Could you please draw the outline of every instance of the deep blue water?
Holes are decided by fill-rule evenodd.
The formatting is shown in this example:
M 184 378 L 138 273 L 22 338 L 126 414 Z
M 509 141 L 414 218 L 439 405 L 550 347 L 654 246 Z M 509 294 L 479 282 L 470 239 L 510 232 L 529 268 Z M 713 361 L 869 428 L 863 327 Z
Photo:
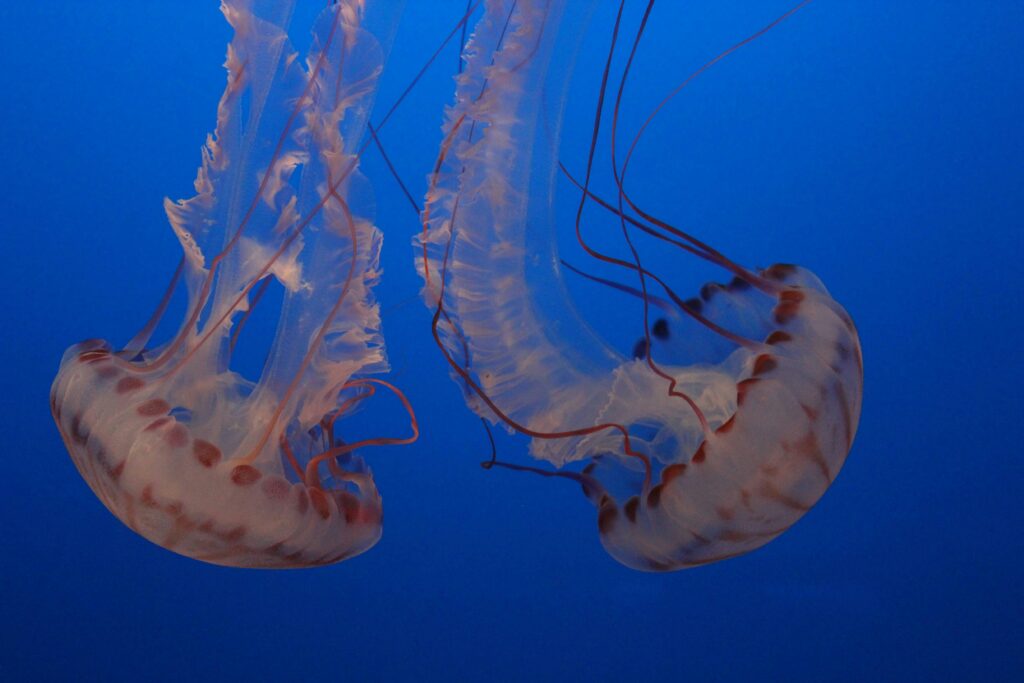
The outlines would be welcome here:
M 418 301 L 409 240 L 418 225 L 376 154 L 365 159 L 385 240 L 380 298 L 394 375 L 416 406 L 424 434 L 415 446 L 367 454 L 387 507 L 383 540 L 364 556 L 329 568 L 284 572 L 230 570 L 176 556 L 136 536 L 106 511 L 74 470 L 48 413 L 48 390 L 64 348 L 89 336 L 125 342 L 153 308 L 180 253 L 162 212 L 162 197 L 189 197 L 200 145 L 214 121 L 228 31 L 213 2 L 53 2 L 0 5 L 0 69 L 3 209 L 2 414 L 7 469 L 0 485 L 3 537 L 0 565 L 0 677 L 6 680 L 681 680 L 1022 680 L 1021 456 L 1024 439 L 1021 262 L 1024 251 L 1024 6 L 1019 2 L 817 1 L 768 36 L 724 61 L 682 95 L 631 181 L 693 230 L 743 263 L 797 262 L 816 271 L 858 322 L 865 355 L 866 389 L 859 434 L 842 474 L 817 506 L 788 533 L 749 556 L 693 570 L 658 575 L 629 571 L 606 556 L 597 539 L 593 509 L 573 486 L 525 474 L 480 469 L 487 442 L 429 338 L 429 313 Z M 659 5 L 634 78 L 638 114 L 700 63 L 787 9 L 786 1 L 724 1 Z M 454 46 L 426 75 L 383 136 L 401 172 L 420 197 L 440 138 L 441 107 L 451 99 Z M 392 102 L 461 13 L 462 0 L 410 0 L 378 101 Z M 627 300 L 578 282 L 569 284 L 583 308 Z M 582 80 L 598 78 L 604 48 L 586 45 L 576 68 Z M 498 434 L 503 459 L 526 462 L 526 441 Z M 402 426 L 400 412 L 381 409 L 365 416 L 381 432 Z M 613 16 L 610 2 L 592 20 L 599 35 Z M 568 108 L 585 136 L 591 119 Z M 298 12 L 292 29 L 299 35 L 309 13 Z

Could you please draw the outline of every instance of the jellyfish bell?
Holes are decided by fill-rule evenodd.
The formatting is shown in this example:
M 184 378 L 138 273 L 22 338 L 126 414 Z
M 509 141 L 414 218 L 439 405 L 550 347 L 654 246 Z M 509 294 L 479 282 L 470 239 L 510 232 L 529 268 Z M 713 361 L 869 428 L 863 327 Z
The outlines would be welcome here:
M 216 133 L 207 138 L 193 199 L 166 203 L 167 215 L 185 253 L 176 276 L 151 322 L 121 350 L 97 339 L 68 349 L 52 387 L 51 409 L 74 464 L 108 510 L 140 535 L 177 553 L 216 564 L 249 567 L 301 567 L 334 563 L 370 549 L 381 535 L 381 496 L 356 447 L 408 441 L 378 438 L 346 443 L 341 437 L 344 421 L 379 388 L 395 388 L 372 376 L 387 370 L 377 304 L 371 290 L 378 277 L 381 236 L 371 220 L 372 201 L 358 169 L 359 150 L 383 61 L 383 46 L 366 27 L 369 12 L 395 13 L 381 2 L 368 9 L 362 0 L 328 3 L 314 26 L 312 45 L 305 63 L 292 49 L 286 33 L 293 4 L 224 0 L 221 9 L 235 31 L 227 56 L 228 83 L 219 104 Z M 230 369 L 239 331 L 271 279 L 280 284 L 283 300 L 276 334 L 258 379 L 253 381 Z M 187 292 L 186 320 L 168 342 L 150 348 L 150 338 L 179 279 Z
M 416 250 L 426 304 L 434 310 L 433 335 L 470 407 L 483 418 L 530 437 L 530 454 L 579 484 L 597 508 L 597 528 L 605 549 L 624 565 L 643 570 L 674 570 L 738 556 L 761 546 L 785 531 L 813 506 L 836 477 L 852 445 L 861 408 L 862 366 L 859 339 L 850 317 L 809 270 L 788 264 L 750 270 L 635 203 L 627 192 L 626 171 L 636 140 L 620 142 L 627 154 L 611 145 L 617 192 L 604 198 L 591 188 L 594 149 L 600 134 L 615 126 L 633 52 L 611 37 L 609 56 L 628 54 L 617 89 L 606 70 L 599 96 L 590 155 L 578 161 L 557 158 L 566 80 L 581 31 L 572 21 L 594 3 L 563 0 L 496 0 L 488 2 L 466 50 L 466 65 L 457 80 L 455 103 L 448 111 L 440 155 L 431 180 Z M 596 275 L 589 278 L 634 296 L 638 340 L 628 355 L 615 350 L 595 333 L 564 294 L 563 273 L 598 265 L 618 274 L 618 282 Z M 707 262 L 727 273 L 727 283 L 708 283 L 697 292 L 678 293 L 666 275 L 647 266 L 652 250 L 673 255 L 676 273 L 690 263 Z M 578 207 L 575 224 L 553 221 L 554 182 L 559 173 L 571 178 Z M 561 269 L 557 233 L 575 228 L 575 239 L 591 262 Z M 617 242 L 596 233 L 583 219 L 598 212 L 611 216 Z M 641 39 L 646 13 L 632 45 Z

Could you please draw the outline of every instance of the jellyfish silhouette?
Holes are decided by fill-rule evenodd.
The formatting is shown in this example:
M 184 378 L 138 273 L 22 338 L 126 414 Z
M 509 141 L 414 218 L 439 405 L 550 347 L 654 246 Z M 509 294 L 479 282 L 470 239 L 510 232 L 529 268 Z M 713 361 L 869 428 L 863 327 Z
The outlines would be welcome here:
M 417 423 L 406 401 L 414 435 L 406 438 L 373 438 L 344 443 L 340 423 L 378 389 L 398 389 L 373 375 L 387 370 L 377 306 L 370 290 L 377 280 L 381 235 L 372 222 L 372 201 L 358 167 L 360 148 L 383 63 L 383 45 L 367 28 L 367 9 L 362 0 L 328 3 L 314 26 L 312 44 L 304 64 L 290 45 L 286 34 L 294 2 L 223 0 L 221 10 L 235 31 L 227 52 L 227 86 L 219 103 L 216 132 L 207 138 L 193 198 L 164 206 L 185 254 L 162 303 L 144 329 L 120 351 L 97 339 L 68 349 L 52 388 L 51 409 L 72 458 L 87 483 L 110 511 L 141 536 L 180 554 L 217 564 L 253 567 L 301 567 L 336 562 L 370 549 L 381 535 L 381 499 L 370 473 L 355 448 L 414 440 Z M 282 285 L 283 299 L 277 332 L 257 382 L 231 370 L 232 353 L 245 320 L 273 279 Z M 187 290 L 187 308 L 180 329 L 166 343 L 150 348 L 150 339 L 178 283 Z M 379 21 L 398 19 L 387 3 L 377 3 L 371 10 L 392 14 Z
M 561 0 L 489 0 L 468 44 L 423 214 L 423 230 L 417 241 L 417 264 L 424 281 L 424 299 L 434 312 L 433 335 L 471 407 L 480 417 L 531 437 L 530 453 L 558 469 L 503 463 L 507 467 L 574 479 L 597 507 L 598 530 L 604 547 L 619 562 L 639 570 L 666 571 L 742 555 L 776 538 L 809 510 L 835 479 L 851 447 L 860 411 L 863 372 L 859 340 L 850 317 L 809 270 L 788 264 L 753 270 L 740 266 L 709 245 L 638 205 L 627 192 L 626 176 L 632 153 L 649 122 L 689 79 L 658 105 L 628 146 L 615 149 L 619 110 L 634 55 L 654 3 L 648 2 L 631 45 L 619 36 L 623 5 L 610 36 L 609 66 L 615 56 L 620 81 L 609 87 L 611 67 L 606 67 L 600 91 L 589 158 L 575 175 L 557 160 L 558 113 L 579 32 Z M 631 355 L 619 354 L 592 332 L 562 295 L 556 233 L 552 215 L 553 182 L 560 171 L 570 176 L 579 194 L 574 233 L 583 250 L 593 261 L 623 273 L 620 279 L 592 278 L 637 296 L 637 343 Z M 645 267 L 637 235 L 678 253 L 679 271 L 696 259 L 726 271 L 727 284 L 707 283 L 694 298 L 679 296 L 666 277 Z M 610 214 L 623 239 L 621 254 L 598 248 L 581 219 L 586 209 Z M 602 198 L 590 188 L 595 147 L 609 131 L 616 192 Z M 759 32 L 710 62 L 707 66 L 765 31 Z M 694 351 L 706 347 L 718 349 L 717 355 Z M 672 312 L 655 319 L 655 308 Z

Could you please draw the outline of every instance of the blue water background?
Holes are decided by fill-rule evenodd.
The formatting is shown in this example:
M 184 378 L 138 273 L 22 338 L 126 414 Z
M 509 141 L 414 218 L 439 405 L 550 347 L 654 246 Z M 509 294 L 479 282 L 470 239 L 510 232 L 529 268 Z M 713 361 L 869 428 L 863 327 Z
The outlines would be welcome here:
M 660 575 L 631 572 L 606 556 L 597 539 L 594 511 L 572 484 L 477 467 L 488 448 L 478 420 L 469 413 L 429 337 L 429 312 L 418 302 L 409 241 L 418 224 L 376 154 L 366 159 L 385 240 L 380 298 L 395 377 L 417 407 L 424 434 L 415 446 L 367 453 L 387 509 L 383 540 L 364 556 L 327 569 L 285 572 L 243 571 L 209 566 L 170 553 L 136 536 L 107 512 L 76 473 L 48 413 L 48 390 L 64 348 L 85 337 L 127 341 L 156 303 L 180 253 L 162 212 L 161 199 L 189 197 L 200 144 L 213 125 L 229 31 L 212 2 L 51 1 L 0 4 L 0 130 L 4 299 L 0 312 L 0 410 L 6 469 L 0 481 L 0 678 L 7 680 L 1020 680 L 1024 677 L 1021 490 L 1024 431 L 1021 268 L 1024 221 L 1024 5 L 1014 1 L 819 0 L 770 35 L 719 65 L 683 96 L 631 180 L 693 231 L 748 264 L 794 261 L 814 269 L 858 322 L 864 348 L 867 387 L 859 433 L 844 470 L 819 504 L 789 532 L 750 556 L 694 570 Z M 788 8 L 786 1 L 661 2 L 635 75 L 639 108 L 711 56 Z M 413 94 L 383 136 L 399 168 L 419 196 L 438 144 L 441 107 L 449 101 L 456 54 L 450 48 Z M 392 102 L 462 11 L 461 0 L 411 0 L 392 52 L 379 102 Z M 365 412 L 367 431 L 394 432 L 405 427 L 396 404 Z M 575 282 L 582 307 L 627 306 L 630 299 Z M 498 434 L 502 458 L 525 463 L 525 441 Z M 597 78 L 602 49 L 585 50 L 577 69 Z M 612 2 L 592 20 L 607 29 Z

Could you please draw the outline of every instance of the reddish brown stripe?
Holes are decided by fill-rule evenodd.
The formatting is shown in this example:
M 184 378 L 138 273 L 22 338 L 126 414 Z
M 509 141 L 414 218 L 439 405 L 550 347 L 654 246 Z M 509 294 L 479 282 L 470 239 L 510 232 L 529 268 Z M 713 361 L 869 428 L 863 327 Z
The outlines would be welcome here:
M 631 523 L 635 523 L 637 510 L 639 503 L 639 497 L 633 496 L 624 504 L 623 509 L 625 515 Z
M 658 507 L 660 504 L 660 499 L 663 488 L 663 484 L 658 484 L 652 488 L 648 495 L 647 502 L 648 506 L 653 509 Z
M 766 338 L 765 343 L 769 345 L 775 345 L 786 342 L 792 341 L 792 336 L 786 332 L 779 330 L 773 332 Z
M 193 443 L 193 452 L 197 460 L 204 466 L 208 468 L 212 467 L 221 460 L 221 450 L 209 442 L 197 438 Z
M 758 378 L 750 378 L 737 383 L 736 387 L 737 389 L 737 406 L 741 406 L 751 388 L 760 381 Z
M 352 494 L 346 491 L 337 491 L 334 496 L 339 508 L 343 513 L 347 524 L 352 524 L 359 520 L 360 506 L 359 500 Z
M 783 444 L 784 449 L 788 452 L 793 453 L 811 460 L 817 467 L 825 479 L 830 482 L 832 479 L 828 464 L 821 451 L 816 435 L 813 431 L 808 431 L 806 435 L 798 441 L 792 444 Z
M 243 464 L 233 468 L 230 475 L 233 483 L 240 486 L 248 486 L 258 481 L 262 476 L 261 472 L 253 466 Z
M 147 507 L 153 508 L 160 507 L 153 497 L 152 484 L 149 484 L 144 487 L 140 495 L 140 502 Z
M 684 473 L 687 467 L 685 463 L 679 463 L 677 464 L 669 465 L 662 470 L 661 479 L 663 484 L 667 484 Z M 703 441 L 697 452 L 702 450 L 704 445 Z
M 242 539 L 247 532 L 246 527 L 241 525 L 233 528 L 226 532 L 217 534 L 220 538 L 226 542 L 233 543 Z
M 86 351 L 79 355 L 79 361 L 85 363 L 93 363 L 101 361 L 109 360 L 110 356 L 110 351 L 103 349 L 97 349 L 99 350 Z
M 781 281 L 783 280 L 795 272 L 796 266 L 789 264 L 775 264 L 762 271 L 763 275 L 768 278 Z
M 607 498 L 599 509 L 598 516 L 598 523 L 599 533 L 606 534 L 611 531 L 618 516 L 618 511 L 614 503 Z
M 115 466 L 109 470 L 109 475 L 114 481 L 118 480 L 123 472 L 125 465 L 125 461 L 123 460 Z
M 145 382 L 139 378 L 131 377 L 124 377 L 119 380 L 115 388 L 117 393 L 122 394 L 136 390 L 144 386 Z
M 162 417 L 150 423 L 143 431 L 148 432 L 157 430 L 161 428 L 173 420 L 169 417 Z
M 765 481 L 759 489 L 757 493 L 768 499 L 781 504 L 794 510 L 805 511 L 809 510 L 811 506 L 804 503 L 782 492 L 771 482 Z
M 735 413 L 732 417 L 715 430 L 715 434 L 726 434 L 731 430 L 734 425 L 735 419 Z
M 88 441 L 89 431 L 84 429 L 81 421 L 80 416 L 76 415 L 72 417 L 70 428 L 71 436 L 72 440 L 80 445 L 84 445 Z
M 783 301 L 775 307 L 773 312 L 775 321 L 779 324 L 785 324 L 792 320 L 797 314 L 799 307 L 799 302 L 793 301 Z
M 142 404 L 137 407 L 138 414 L 144 416 L 151 416 L 164 415 L 170 411 L 170 405 L 165 401 L 161 399 L 152 399 Z
M 777 364 L 776 360 L 769 354 L 761 354 L 755 359 L 752 371 L 752 375 L 756 376 L 764 374 L 776 368 Z
M 316 510 L 320 517 L 326 520 L 330 517 L 330 509 L 327 498 L 323 491 L 317 488 L 309 488 L 309 497 L 313 507 Z

